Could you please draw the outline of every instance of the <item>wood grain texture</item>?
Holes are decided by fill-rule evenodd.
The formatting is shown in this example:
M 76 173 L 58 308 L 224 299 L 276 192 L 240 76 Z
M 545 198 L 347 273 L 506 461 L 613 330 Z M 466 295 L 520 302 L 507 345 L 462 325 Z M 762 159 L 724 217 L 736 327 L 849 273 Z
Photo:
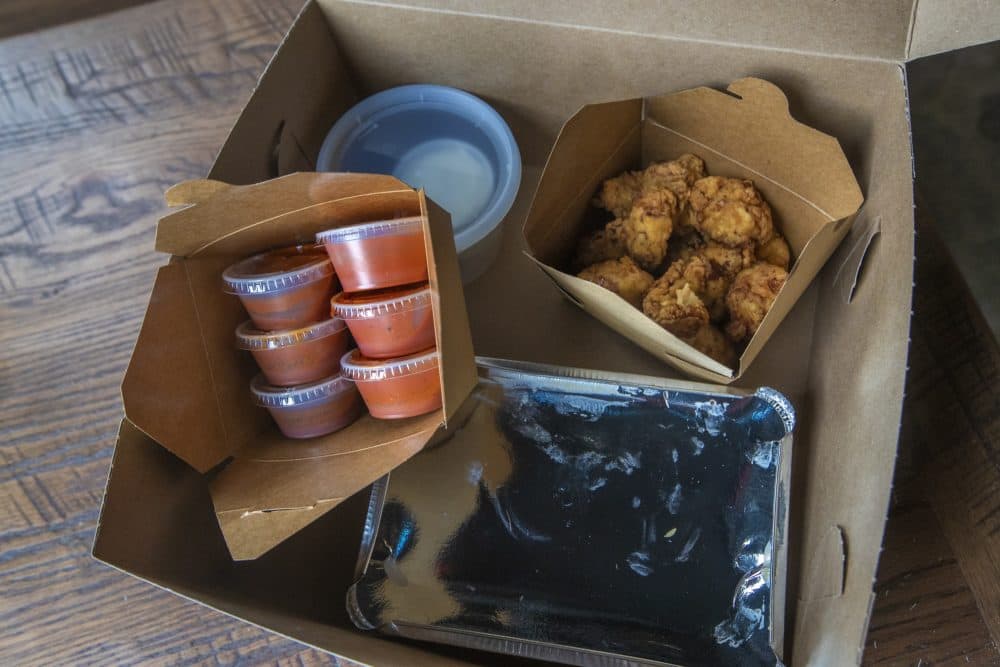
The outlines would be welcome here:
M 149 586 L 92 560 L 89 553 L 121 408 L 118 386 L 140 323 L 159 257 L 152 252 L 153 226 L 162 208 L 162 191 L 179 180 L 202 177 L 297 8 L 300 0 L 220 0 L 210 4 L 189 0 L 166 0 L 101 19 L 0 42 L 0 276 L 0 570 L 0 664 L 234 663 L 259 664 L 331 664 L 331 657 Z M 989 634 L 998 609 L 990 584 L 995 585 L 1000 496 L 995 491 L 997 467 L 996 344 L 974 326 L 976 313 L 933 236 L 921 233 L 911 373 L 896 491 L 886 539 L 865 662 L 872 664 L 1000 664 Z M 962 414 L 958 431 L 936 418 L 940 404 L 955 407 Z
M 149 0 L 4 0 L 0 5 L 0 38 L 26 33 L 101 15 L 110 12 L 142 4 Z

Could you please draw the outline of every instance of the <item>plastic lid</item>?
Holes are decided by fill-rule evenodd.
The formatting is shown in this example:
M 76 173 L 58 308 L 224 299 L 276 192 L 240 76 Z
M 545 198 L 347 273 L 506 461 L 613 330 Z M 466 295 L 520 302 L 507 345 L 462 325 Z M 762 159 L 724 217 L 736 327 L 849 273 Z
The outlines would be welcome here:
M 345 354 L 341 361 L 341 368 L 343 376 L 348 379 L 356 381 L 374 381 L 410 375 L 430 370 L 436 370 L 439 364 L 439 353 L 435 347 L 412 355 L 384 360 L 376 360 L 363 357 L 359 350 L 355 349 Z
M 276 249 L 252 256 L 228 267 L 223 273 L 223 279 L 229 293 L 253 295 L 281 291 L 300 285 L 313 282 L 333 274 L 334 270 L 329 257 L 321 246 L 310 244 Z
M 485 238 L 497 227 L 513 206 L 521 181 L 522 169 L 520 152 L 512 132 L 500 114 L 483 100 L 465 91 L 440 85 L 414 84 L 387 89 L 366 98 L 343 114 L 332 127 L 323 142 L 316 163 L 316 171 L 378 173 L 392 174 L 412 187 L 425 189 L 429 197 L 450 213 L 457 251 L 460 255 Z M 467 187 L 455 187 L 456 177 Z
M 317 233 L 316 238 L 317 243 L 342 243 L 400 234 L 408 234 L 421 229 L 421 216 L 414 216 L 391 220 L 379 221 L 330 229 Z
M 346 391 L 353 390 L 354 386 L 348 379 L 339 374 L 331 376 L 312 383 L 290 387 L 280 387 L 269 384 L 263 374 L 259 374 L 251 381 L 251 391 L 257 404 L 264 407 L 288 407 L 301 405 L 325 399 L 331 396 L 336 396 Z
M 331 298 L 332 308 L 337 317 L 352 320 L 377 318 L 384 315 L 406 312 L 431 306 L 431 292 L 427 282 L 414 286 L 406 286 L 353 294 L 341 293 Z
M 263 331 L 254 327 L 253 322 L 249 320 L 239 325 L 236 330 L 237 348 L 245 350 L 263 350 L 280 348 L 311 340 L 321 339 L 345 329 L 346 325 L 342 319 L 335 317 L 295 329 L 276 331 Z

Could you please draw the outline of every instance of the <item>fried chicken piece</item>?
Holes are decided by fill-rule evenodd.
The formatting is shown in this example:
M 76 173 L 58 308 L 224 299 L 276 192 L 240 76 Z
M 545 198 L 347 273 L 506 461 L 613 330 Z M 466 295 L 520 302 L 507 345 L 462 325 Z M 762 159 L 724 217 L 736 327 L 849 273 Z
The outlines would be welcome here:
M 705 242 L 700 235 L 694 228 L 687 226 L 680 226 L 679 223 L 684 217 L 682 212 L 675 220 L 674 230 L 669 241 L 668 254 L 668 265 L 680 260 L 688 260 L 692 255 L 705 247 Z
M 639 266 L 648 271 L 655 271 L 663 265 L 667 255 L 668 244 L 673 228 L 673 222 L 678 212 L 677 197 L 670 190 L 657 190 L 644 193 L 634 203 L 628 217 L 621 220 L 622 236 L 627 254 L 634 259 Z
M 682 340 L 718 362 L 730 368 L 735 368 L 738 361 L 738 356 L 732 343 L 718 327 L 710 324 L 705 324 L 692 336 Z
M 774 233 L 772 214 L 770 208 L 750 180 L 713 176 L 708 176 L 695 182 L 690 191 L 688 214 L 685 224 L 694 225 L 707 240 L 734 247 L 770 241 Z
M 579 267 L 586 267 L 603 261 L 620 258 L 626 254 L 626 248 L 622 231 L 622 222 L 617 220 L 610 223 L 603 228 L 585 237 L 579 242 L 574 259 L 574 266 Z
M 674 262 L 663 276 L 653 283 L 643 300 L 643 312 L 660 326 L 680 337 L 689 337 L 695 335 L 700 328 L 709 323 L 709 311 L 696 292 L 692 282 L 697 284 L 704 279 L 698 272 L 698 267 L 692 268 L 689 275 L 685 275 L 687 266 L 685 262 Z
M 783 236 L 776 232 L 769 242 L 760 245 L 757 250 L 757 258 L 766 263 L 788 270 L 791 262 L 791 253 L 789 245 Z
M 654 280 L 653 276 L 642 270 L 630 257 L 626 256 L 619 259 L 607 260 L 590 266 L 579 272 L 578 277 L 594 283 L 617 294 L 637 308 L 641 307 L 643 298 L 651 286 Z
M 640 178 L 643 192 L 647 192 L 652 190 L 665 189 L 669 190 L 676 195 L 681 205 L 686 204 L 691 186 L 698 180 L 706 176 L 705 162 L 699 157 L 692 154 L 684 154 L 674 160 L 652 163 L 642 172 Z
M 726 334 L 735 342 L 741 342 L 749 339 L 754 335 L 787 279 L 788 273 L 782 268 L 762 261 L 738 273 L 726 297 L 726 302 L 730 315 L 730 320 L 726 326 Z
M 725 319 L 726 313 L 725 297 L 736 275 L 742 270 L 755 262 L 752 247 L 731 248 L 710 242 L 689 253 L 686 258 L 675 261 L 664 275 L 664 279 L 673 282 L 683 279 L 704 304 L 709 313 L 711 321 L 719 322 Z
M 744 246 L 740 248 L 733 248 L 710 242 L 694 256 L 706 263 L 704 285 L 697 291 L 709 310 L 712 322 L 720 322 L 726 318 L 726 296 L 736 276 L 744 269 L 756 263 L 752 246 Z
M 631 210 L 633 203 L 641 194 L 643 189 L 642 172 L 634 172 L 628 171 L 616 177 L 605 180 L 594 200 L 594 205 L 609 211 L 617 218 L 625 218 Z

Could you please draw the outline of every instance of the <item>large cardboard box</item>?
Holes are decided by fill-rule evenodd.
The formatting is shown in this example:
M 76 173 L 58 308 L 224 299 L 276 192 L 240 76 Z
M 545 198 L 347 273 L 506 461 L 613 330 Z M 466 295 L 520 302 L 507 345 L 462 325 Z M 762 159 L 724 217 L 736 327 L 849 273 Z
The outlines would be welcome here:
M 906 363 L 912 280 L 912 175 L 904 60 L 993 38 L 1000 18 L 1000 4 L 971 0 L 861 0 L 749 3 L 725 0 L 713 3 L 643 0 L 610 6 L 598 1 L 524 3 L 507 0 L 401 0 L 391 4 L 361 1 L 315 0 L 306 5 L 242 113 L 210 174 L 221 181 L 247 184 L 312 167 L 324 134 L 340 114 L 365 95 L 399 84 L 425 81 L 469 89 L 494 105 L 511 125 L 525 159 L 524 183 L 506 223 L 503 253 L 489 272 L 464 290 L 477 354 L 640 374 L 669 375 L 668 367 L 564 300 L 523 253 L 520 230 L 544 160 L 562 124 L 585 104 L 657 95 L 703 85 L 719 88 L 752 75 L 772 81 L 788 94 L 791 116 L 839 139 L 867 198 L 851 232 L 736 384 L 774 386 L 793 399 L 798 412 L 790 537 L 789 628 L 785 658 L 793 664 L 849 664 L 860 661 L 891 485 Z M 225 546 L 204 477 L 126 420 L 122 424 L 94 551 L 96 557 L 157 585 L 320 648 L 372 664 L 440 665 L 487 661 L 487 656 L 389 640 L 354 630 L 344 610 L 343 593 L 351 582 L 366 497 L 358 493 L 253 562 L 234 563 Z

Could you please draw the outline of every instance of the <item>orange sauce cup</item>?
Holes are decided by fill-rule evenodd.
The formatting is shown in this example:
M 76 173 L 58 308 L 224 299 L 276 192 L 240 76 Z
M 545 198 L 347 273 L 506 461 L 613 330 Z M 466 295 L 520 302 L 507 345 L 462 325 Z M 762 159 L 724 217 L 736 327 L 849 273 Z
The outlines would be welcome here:
M 393 220 L 374 222 L 331 229 L 318 233 L 315 240 L 324 244 L 345 292 L 353 292 L 376 289 L 427 281 L 428 277 L 421 217 L 409 217 Z
M 434 324 L 429 285 L 425 284 L 401 288 L 393 288 L 355 294 L 341 293 L 332 299 L 332 314 L 345 321 L 363 356 L 375 359 L 384 359 L 409 355 L 435 346 Z
M 425 414 L 441 408 L 442 404 L 441 383 L 439 373 L 439 355 L 436 347 L 413 355 L 389 360 L 374 360 L 363 357 L 357 349 L 347 353 L 341 361 L 342 374 L 346 378 L 354 380 L 372 416 L 383 419 L 397 419 Z
M 313 245 L 282 248 L 255 255 L 230 266 L 222 273 L 227 292 L 237 295 L 258 329 L 269 331 L 293 329 L 328 318 L 328 299 L 340 288 L 332 264 L 321 247 Z
M 260 331 L 254 327 L 252 321 L 243 322 L 236 330 L 237 348 L 249 350 L 269 383 L 280 386 L 291 386 L 308 383 L 336 374 L 340 368 L 340 359 L 350 346 L 350 334 L 342 319 L 331 318 L 298 329 L 270 332 Z
M 364 407 L 356 385 L 338 374 L 316 382 L 292 387 L 280 387 L 268 384 L 263 375 L 256 376 L 251 384 L 251 390 L 257 404 L 267 409 L 283 434 L 288 437 L 297 439 L 321 436 L 343 429 L 358 419 L 364 413 Z

